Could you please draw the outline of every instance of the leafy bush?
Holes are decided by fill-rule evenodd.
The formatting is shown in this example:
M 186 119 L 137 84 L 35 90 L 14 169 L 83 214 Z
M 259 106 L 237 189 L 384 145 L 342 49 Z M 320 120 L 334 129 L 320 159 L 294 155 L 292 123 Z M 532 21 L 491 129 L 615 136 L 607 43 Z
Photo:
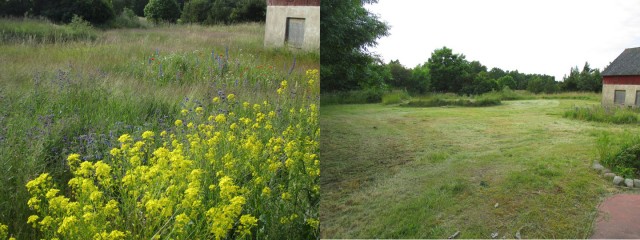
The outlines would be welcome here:
M 163 21 L 171 22 L 175 22 L 180 16 L 180 8 L 176 0 L 150 0 L 148 4 L 144 7 L 144 14 L 146 18 L 152 21 L 157 23 Z

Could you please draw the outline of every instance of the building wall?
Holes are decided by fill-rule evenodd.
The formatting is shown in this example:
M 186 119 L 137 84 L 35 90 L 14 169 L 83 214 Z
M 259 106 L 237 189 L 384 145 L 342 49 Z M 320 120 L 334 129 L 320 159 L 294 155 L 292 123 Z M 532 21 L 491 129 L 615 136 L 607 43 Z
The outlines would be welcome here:
M 267 14 L 265 26 L 265 34 L 264 43 L 265 47 L 279 47 L 284 45 L 285 41 L 287 18 L 304 18 L 305 20 L 303 49 L 309 51 L 315 51 L 320 49 L 320 6 L 271 6 L 267 6 Z
M 320 6 L 320 0 L 267 0 L 267 4 L 270 5 L 279 5 L 284 6 L 286 5 L 291 6 Z
M 640 85 L 634 85 L 612 84 L 603 84 L 602 97 L 602 106 L 614 106 L 614 96 L 615 90 L 625 90 L 625 101 L 624 106 L 639 107 L 639 106 L 635 106 L 636 96 L 636 91 L 640 91 Z

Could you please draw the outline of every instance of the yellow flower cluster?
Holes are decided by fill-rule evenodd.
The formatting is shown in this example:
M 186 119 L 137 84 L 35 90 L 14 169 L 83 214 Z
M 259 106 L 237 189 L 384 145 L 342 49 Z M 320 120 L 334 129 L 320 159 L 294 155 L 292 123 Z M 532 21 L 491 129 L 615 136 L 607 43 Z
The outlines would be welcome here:
M 110 158 L 92 163 L 82 160 L 79 154 L 71 154 L 66 158 L 74 177 L 68 182 L 71 196 L 66 197 L 54 183 L 46 172 L 26 184 L 31 197 L 27 204 L 38 214 L 28 217 L 27 222 L 41 231 L 46 238 L 89 239 L 183 239 L 202 238 L 206 239 L 251 238 L 306 238 L 319 235 L 318 209 L 320 196 L 319 181 L 320 173 L 318 108 L 316 104 L 318 89 L 318 70 L 307 71 L 308 84 L 298 91 L 308 94 L 303 100 L 291 101 L 281 93 L 291 87 L 283 80 L 278 89 L 278 99 L 273 103 L 264 100 L 260 102 L 237 101 L 243 94 L 239 93 L 226 95 L 227 102 L 215 97 L 209 106 L 198 106 L 192 111 L 182 111 L 173 127 L 158 134 L 147 130 L 139 134 L 125 134 L 118 138 L 118 146 L 110 150 Z

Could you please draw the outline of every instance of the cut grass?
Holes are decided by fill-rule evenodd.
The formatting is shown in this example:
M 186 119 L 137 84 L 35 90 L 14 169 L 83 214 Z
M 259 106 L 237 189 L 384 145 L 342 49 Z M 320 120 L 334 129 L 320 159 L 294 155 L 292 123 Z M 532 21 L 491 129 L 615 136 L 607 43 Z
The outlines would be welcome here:
M 490 238 L 491 233 L 498 232 L 500 237 L 513 238 L 518 230 L 524 238 L 586 238 L 590 236 L 597 205 L 607 195 L 620 191 L 598 176 L 590 167 L 592 160 L 597 157 L 594 141 L 601 131 L 639 131 L 629 126 L 613 126 L 608 124 L 583 122 L 562 118 L 563 111 L 573 105 L 594 102 L 568 99 L 564 100 L 534 100 L 508 101 L 499 106 L 484 108 L 406 108 L 378 105 L 348 105 L 323 107 L 321 117 L 322 192 L 321 211 L 322 238 L 445 238 L 457 231 L 461 232 L 460 238 Z

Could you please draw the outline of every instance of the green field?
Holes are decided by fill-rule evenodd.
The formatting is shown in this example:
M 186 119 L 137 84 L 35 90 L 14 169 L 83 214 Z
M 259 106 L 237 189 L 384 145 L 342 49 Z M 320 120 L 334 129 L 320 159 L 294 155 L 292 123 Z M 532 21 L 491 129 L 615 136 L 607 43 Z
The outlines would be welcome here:
M 110 238 L 142 239 L 155 237 L 180 239 L 199 238 L 270 238 L 291 237 L 308 238 L 318 235 L 319 163 L 317 109 L 319 102 L 319 78 L 319 53 L 263 48 L 264 24 L 253 23 L 223 26 L 165 25 L 142 29 L 90 30 L 90 37 L 76 34 L 71 28 L 33 20 L 0 20 L 0 130 L 0 224 L 8 225 L 8 235 L 24 239 L 54 238 L 73 239 Z
M 615 125 L 562 118 L 563 113 L 574 106 L 599 105 L 599 101 L 574 99 L 534 99 L 530 100 L 504 101 L 499 106 L 470 108 L 450 107 L 411 108 L 394 105 L 369 104 L 323 106 L 320 118 L 322 163 L 321 238 L 446 238 L 460 230 L 460 238 L 490 238 L 492 233 L 497 232 L 499 237 L 514 238 L 518 230 L 523 238 L 588 238 L 592 230 L 597 206 L 605 197 L 621 191 L 599 176 L 590 168 L 592 161 L 597 159 L 596 140 L 603 132 L 624 132 L 639 133 L 636 125 Z

